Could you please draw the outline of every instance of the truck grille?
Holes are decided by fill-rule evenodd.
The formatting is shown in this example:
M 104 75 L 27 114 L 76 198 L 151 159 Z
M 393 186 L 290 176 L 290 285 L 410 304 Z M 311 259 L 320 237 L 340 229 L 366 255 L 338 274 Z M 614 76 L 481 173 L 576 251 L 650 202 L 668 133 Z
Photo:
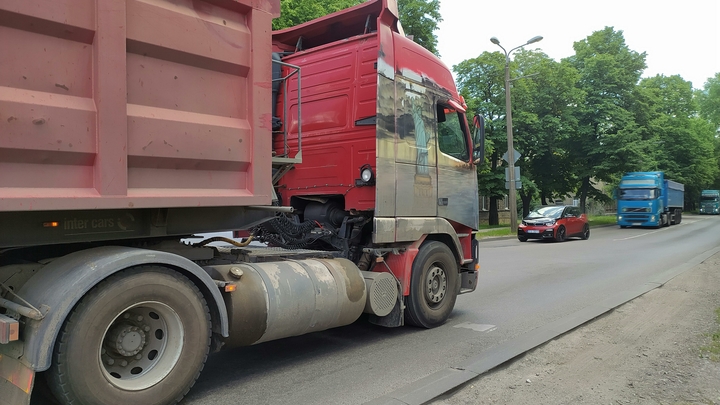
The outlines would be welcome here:
M 628 221 L 639 221 L 644 222 L 648 221 L 648 215 L 642 214 L 626 214 L 628 215 L 623 215 L 623 219 L 627 220 Z

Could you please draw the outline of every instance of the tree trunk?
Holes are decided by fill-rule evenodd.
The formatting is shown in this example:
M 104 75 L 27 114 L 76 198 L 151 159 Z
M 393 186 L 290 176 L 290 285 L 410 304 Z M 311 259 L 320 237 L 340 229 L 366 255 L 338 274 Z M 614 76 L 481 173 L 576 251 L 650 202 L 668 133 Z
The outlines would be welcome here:
M 529 213 L 529 209 L 531 201 L 531 197 L 532 197 L 530 193 L 524 194 L 526 193 L 520 193 L 520 195 L 522 202 L 522 218 L 526 217 Z
M 488 221 L 489 225 L 499 225 L 498 209 L 497 208 L 498 197 L 490 197 L 490 203 L 489 216 Z
M 540 197 L 541 203 L 541 205 L 546 206 L 547 204 L 547 202 L 546 197 L 544 193 L 541 193 Z
M 580 207 L 583 213 L 586 213 L 586 204 L 587 196 L 589 189 L 590 186 L 591 188 L 590 182 L 590 178 L 588 177 L 584 177 L 581 184 L 580 191 Z

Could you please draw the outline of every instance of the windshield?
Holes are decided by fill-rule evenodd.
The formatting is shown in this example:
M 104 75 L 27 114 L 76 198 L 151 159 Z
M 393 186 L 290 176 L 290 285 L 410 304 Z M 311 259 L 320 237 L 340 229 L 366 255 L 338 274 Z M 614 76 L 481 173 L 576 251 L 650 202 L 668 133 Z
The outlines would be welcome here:
M 718 201 L 718 197 L 714 196 L 701 196 L 701 201 L 708 202 L 716 202 Z
M 558 207 L 545 207 L 539 208 L 530 212 L 526 218 L 530 219 L 537 218 L 552 218 L 556 219 L 560 217 L 564 209 L 563 205 Z
M 457 159 L 465 161 L 469 160 L 469 154 L 466 136 L 464 132 L 460 113 L 442 106 L 438 103 L 438 143 L 441 152 Z
M 659 189 L 647 189 L 620 189 L 620 199 L 627 200 L 643 200 L 654 199 L 659 196 Z

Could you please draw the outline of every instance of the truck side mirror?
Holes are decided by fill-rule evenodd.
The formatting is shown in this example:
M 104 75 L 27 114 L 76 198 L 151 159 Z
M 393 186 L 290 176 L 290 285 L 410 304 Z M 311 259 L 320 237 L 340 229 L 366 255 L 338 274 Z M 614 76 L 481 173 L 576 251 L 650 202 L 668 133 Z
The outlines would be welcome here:
M 473 138 L 473 162 L 476 164 L 483 163 L 485 156 L 485 124 L 484 117 L 480 114 L 474 115 L 473 121 L 475 128 L 475 132 Z

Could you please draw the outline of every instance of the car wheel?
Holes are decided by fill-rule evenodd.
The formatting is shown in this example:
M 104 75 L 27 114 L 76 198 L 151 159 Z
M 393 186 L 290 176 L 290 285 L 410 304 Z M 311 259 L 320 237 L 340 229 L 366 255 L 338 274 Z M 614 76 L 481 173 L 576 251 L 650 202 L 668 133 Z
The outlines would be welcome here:
M 428 241 L 421 246 L 412 266 L 411 284 L 406 311 L 406 321 L 412 325 L 427 328 L 433 328 L 442 324 L 448 319 L 455 305 L 458 290 L 457 286 L 459 275 L 458 265 L 453 254 L 445 244 L 437 241 Z
M 556 238 L 555 238 L 557 242 L 561 242 L 566 240 L 566 230 L 564 226 L 560 226 L 557 230 L 556 233 Z
M 584 241 L 585 240 L 589 239 L 590 233 L 589 225 L 587 224 L 585 224 L 583 228 L 583 231 L 581 237 Z
M 518 236 L 518 240 L 521 242 L 525 242 L 529 239 L 527 237 L 523 236 Z

